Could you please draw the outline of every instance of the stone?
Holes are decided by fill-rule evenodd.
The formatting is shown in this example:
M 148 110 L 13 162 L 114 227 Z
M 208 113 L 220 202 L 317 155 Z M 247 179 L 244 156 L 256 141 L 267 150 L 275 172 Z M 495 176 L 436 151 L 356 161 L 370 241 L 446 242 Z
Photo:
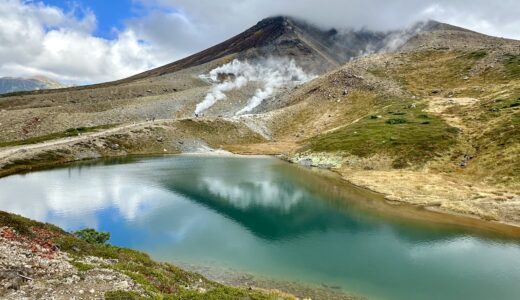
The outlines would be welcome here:
M 6 289 L 19 290 L 21 286 L 23 281 L 21 277 L 16 277 L 9 280 L 9 281 L 5 286 Z
M 313 159 L 307 158 L 303 158 L 305 159 L 300 159 L 298 162 L 299 165 L 305 166 L 309 167 L 312 166 L 313 161 L 311 160 Z

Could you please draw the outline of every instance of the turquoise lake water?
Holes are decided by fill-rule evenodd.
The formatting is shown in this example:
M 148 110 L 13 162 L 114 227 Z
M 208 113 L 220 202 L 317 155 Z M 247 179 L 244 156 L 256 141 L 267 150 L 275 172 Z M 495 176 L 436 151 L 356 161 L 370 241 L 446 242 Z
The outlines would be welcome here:
M 520 241 L 479 234 L 471 230 L 445 225 L 422 223 L 400 219 L 379 209 L 370 209 L 362 204 L 381 202 L 378 197 L 306 169 L 267 157 L 250 157 L 167 156 L 163 157 L 95 161 L 76 164 L 60 168 L 0 178 L 0 209 L 57 225 L 69 231 L 87 227 L 111 232 L 111 244 L 141 250 L 160 260 L 190 264 L 219 266 L 271 278 L 336 287 L 344 291 L 376 299 L 520 299 Z

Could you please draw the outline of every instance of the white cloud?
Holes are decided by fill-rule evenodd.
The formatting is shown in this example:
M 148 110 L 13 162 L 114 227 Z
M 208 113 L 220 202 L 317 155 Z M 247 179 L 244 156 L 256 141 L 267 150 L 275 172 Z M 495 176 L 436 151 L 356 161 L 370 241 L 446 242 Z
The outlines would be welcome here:
M 492 1 L 484 0 L 397 0 L 393 1 L 371 0 L 329 0 L 325 1 L 311 0 L 288 1 L 270 0 L 200 0 L 196 1 L 188 0 L 138 0 L 145 5 L 160 5 L 178 10 L 200 26 L 204 24 L 212 29 L 212 34 L 227 33 L 236 33 L 268 16 L 284 14 L 302 18 L 327 27 L 364 27 L 377 30 L 397 29 L 425 18 L 429 18 L 452 23 L 485 33 L 513 38 L 520 38 L 520 3 L 515 0 Z
M 76 18 L 74 12 L 65 12 L 61 9 L 40 3 L 26 2 L 19 0 L 5 0 L 0 7 L 0 76 L 22 76 L 45 75 L 58 80 L 77 83 L 89 83 L 119 79 L 150 68 L 164 62 L 159 59 L 153 54 L 155 48 L 140 41 L 134 31 L 129 28 L 117 33 L 117 38 L 110 40 L 97 37 L 92 34 L 96 26 L 96 16 L 90 11 L 85 11 L 82 18 Z
M 3 0 L 0 9 L 0 76 L 19 76 L 46 75 L 55 79 L 83 83 L 91 83 L 119 79 L 179 59 L 216 44 L 246 29 L 265 17 L 283 14 L 300 17 L 325 27 L 363 27 L 376 30 L 398 29 L 427 17 L 492 35 L 520 39 L 520 3 L 515 0 L 492 1 L 482 0 L 426 0 L 422 1 L 406 0 L 385 1 L 377 0 L 329 0 L 325 1 L 311 0 L 287 1 L 271 0 L 134 0 L 138 5 L 133 9 L 141 9 L 137 17 L 126 20 L 126 27 L 115 33 L 115 39 L 107 39 L 95 36 L 96 18 L 92 11 L 86 10 L 79 14 L 33 1 L 15 0 Z

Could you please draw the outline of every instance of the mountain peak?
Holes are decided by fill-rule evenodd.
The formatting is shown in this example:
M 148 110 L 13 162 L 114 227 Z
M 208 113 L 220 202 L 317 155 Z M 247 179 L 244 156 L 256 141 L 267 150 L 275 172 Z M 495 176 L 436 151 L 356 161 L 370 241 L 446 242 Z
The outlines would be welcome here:
M 445 23 L 430 19 L 424 22 L 419 23 L 421 27 L 422 31 L 428 32 L 439 31 L 454 31 L 467 32 L 471 32 L 475 33 L 475 32 L 464 28 Z

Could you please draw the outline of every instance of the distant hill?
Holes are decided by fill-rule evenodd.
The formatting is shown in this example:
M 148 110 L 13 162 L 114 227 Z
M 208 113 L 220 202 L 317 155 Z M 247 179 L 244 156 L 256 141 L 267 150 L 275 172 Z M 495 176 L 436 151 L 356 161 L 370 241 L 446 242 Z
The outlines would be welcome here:
M 26 78 L 4 77 L 0 78 L 0 94 L 16 92 L 23 91 L 28 91 L 49 89 L 53 89 L 66 87 L 66 86 L 58 82 L 42 76 L 37 76 L 39 77 Z

